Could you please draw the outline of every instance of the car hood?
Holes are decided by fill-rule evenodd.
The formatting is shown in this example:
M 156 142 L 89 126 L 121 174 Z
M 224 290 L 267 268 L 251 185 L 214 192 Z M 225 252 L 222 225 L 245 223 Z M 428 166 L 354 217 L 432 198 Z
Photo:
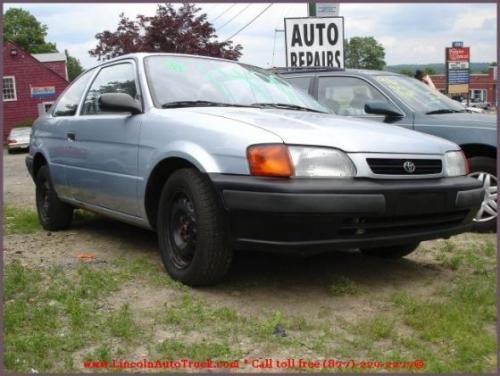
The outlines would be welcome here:
M 453 113 L 449 114 L 422 115 L 416 119 L 416 123 L 417 127 L 419 124 L 440 125 L 462 127 L 474 128 L 495 129 L 497 126 L 497 118 L 496 114 L 467 113 Z
M 393 125 L 378 123 L 371 121 L 353 120 L 331 114 L 327 114 L 289 110 L 222 107 L 202 107 L 196 108 L 182 109 L 212 117 L 219 117 L 245 123 L 262 129 L 277 135 L 287 144 L 324 146 L 341 149 L 347 152 L 442 154 L 450 150 L 458 150 L 459 148 L 456 144 L 441 138 L 409 130 Z

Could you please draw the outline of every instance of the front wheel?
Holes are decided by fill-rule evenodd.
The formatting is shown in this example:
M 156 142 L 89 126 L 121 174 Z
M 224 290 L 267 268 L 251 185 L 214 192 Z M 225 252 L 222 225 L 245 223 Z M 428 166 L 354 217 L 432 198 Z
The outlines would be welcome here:
M 470 168 L 471 172 L 469 176 L 479 180 L 482 184 L 485 191 L 485 195 L 480 208 L 474 218 L 473 229 L 479 232 L 496 231 L 497 205 L 497 188 L 496 165 L 496 160 L 488 157 L 473 157 L 469 159 Z
M 173 278 L 191 286 L 208 285 L 219 282 L 226 275 L 232 260 L 232 251 L 227 242 L 224 216 L 215 192 L 208 178 L 195 169 L 185 168 L 175 172 L 170 176 L 162 190 L 159 206 L 157 228 L 161 256 L 168 273 Z
M 411 243 L 385 247 L 371 248 L 364 248 L 360 249 L 363 254 L 370 256 L 384 258 L 393 259 L 397 259 L 406 256 L 416 250 L 419 245 L 419 242 L 415 243 Z

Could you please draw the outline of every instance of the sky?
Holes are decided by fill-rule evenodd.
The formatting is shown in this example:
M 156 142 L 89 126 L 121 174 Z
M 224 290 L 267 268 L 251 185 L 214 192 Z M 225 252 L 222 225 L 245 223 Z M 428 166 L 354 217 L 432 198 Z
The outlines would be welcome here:
M 492 62 L 497 60 L 497 35 L 496 4 L 470 3 L 445 4 L 340 4 L 340 14 L 345 20 L 345 37 L 350 38 L 356 36 L 373 36 L 384 46 L 386 54 L 385 60 L 388 65 L 442 63 L 444 58 L 444 48 L 451 45 L 452 41 L 463 41 L 465 46 L 471 46 L 471 62 Z M 95 34 L 102 31 L 116 29 L 119 14 L 123 12 L 127 16 L 133 18 L 138 14 L 153 15 L 157 5 L 153 3 L 74 4 L 40 3 L 34 4 L 24 3 L 8 4 L 4 6 L 4 11 L 11 7 L 21 7 L 31 12 L 39 21 L 48 26 L 47 41 L 55 42 L 60 52 L 67 48 L 71 55 L 79 59 L 84 68 L 89 68 L 97 64 L 97 60 L 89 56 L 88 51 L 96 46 Z M 231 40 L 243 46 L 243 54 L 239 61 L 264 67 L 285 65 L 284 33 L 274 30 L 283 28 L 283 18 L 307 16 L 307 3 L 274 3 L 267 11 Z M 209 21 L 215 25 L 219 39 L 223 40 L 231 36 L 267 7 L 269 3 L 238 4 L 226 3 L 197 3 L 203 12 L 207 13 Z

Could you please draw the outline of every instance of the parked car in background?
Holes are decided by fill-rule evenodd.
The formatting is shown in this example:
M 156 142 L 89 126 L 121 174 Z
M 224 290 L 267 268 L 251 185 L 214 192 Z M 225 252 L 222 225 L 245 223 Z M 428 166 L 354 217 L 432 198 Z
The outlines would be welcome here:
M 30 136 L 32 128 L 30 127 L 16 127 L 11 130 L 7 139 L 7 145 L 9 154 L 17 150 L 28 150 L 30 142 Z
M 344 116 L 376 121 L 398 126 L 442 137 L 454 142 L 461 147 L 469 161 L 471 176 L 481 181 L 486 191 L 482 205 L 475 218 L 474 228 L 479 231 L 488 231 L 496 229 L 497 205 L 497 175 L 496 171 L 497 151 L 497 125 L 496 114 L 480 114 L 470 113 L 464 106 L 413 78 L 395 73 L 380 71 L 347 69 L 343 70 L 304 68 L 280 68 L 273 71 L 279 72 L 284 79 L 311 95 L 335 113 Z
M 39 219 L 44 229 L 57 230 L 69 227 L 74 207 L 88 209 L 157 232 L 163 262 L 171 277 L 191 285 L 209 284 L 221 280 L 231 264 L 233 249 L 243 248 L 309 252 L 325 251 L 337 248 L 358 248 L 370 255 L 384 257 L 403 257 L 416 249 L 420 241 L 448 236 L 468 230 L 485 192 L 477 180 L 467 177 L 467 161 L 457 145 L 444 139 L 396 127 L 334 116 L 312 98 L 275 75 L 237 62 L 205 57 L 169 54 L 133 54 L 110 60 L 82 74 L 60 97 L 50 111 L 35 122 L 27 166 L 36 184 L 36 200 Z

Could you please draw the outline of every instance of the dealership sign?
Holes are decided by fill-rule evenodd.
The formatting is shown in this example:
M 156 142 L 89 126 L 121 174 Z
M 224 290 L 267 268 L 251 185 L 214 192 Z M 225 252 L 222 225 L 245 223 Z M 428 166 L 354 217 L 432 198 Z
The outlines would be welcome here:
M 34 98 L 38 98 L 51 97 L 55 95 L 56 91 L 54 86 L 50 86 L 36 87 L 33 86 L 29 89 L 31 89 L 31 97 Z
M 306 18 L 285 18 L 285 27 L 286 61 L 288 67 L 325 67 L 344 68 L 344 21 L 343 17 L 308 17 Z
M 453 47 L 446 48 L 446 62 L 447 80 L 448 94 L 457 94 L 468 93 L 469 89 L 470 75 L 470 47 L 463 47 L 463 42 L 453 42 Z

